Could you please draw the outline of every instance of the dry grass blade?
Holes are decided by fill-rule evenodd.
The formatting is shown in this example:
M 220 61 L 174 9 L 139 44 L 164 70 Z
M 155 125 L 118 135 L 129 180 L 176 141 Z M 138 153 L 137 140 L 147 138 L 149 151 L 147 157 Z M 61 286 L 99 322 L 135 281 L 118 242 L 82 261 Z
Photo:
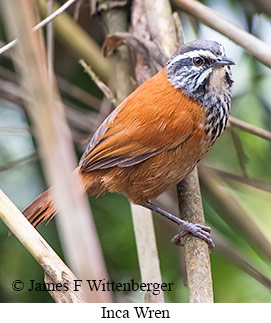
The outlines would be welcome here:
M 84 298 L 82 291 L 74 292 L 74 280 L 78 279 L 63 262 L 54 251 L 26 219 L 24 216 L 8 198 L 0 189 L 0 218 L 20 241 L 36 260 L 44 269 L 45 279 L 45 283 L 53 283 L 55 287 L 58 284 L 68 284 L 69 288 L 67 291 L 62 290 L 51 292 L 50 293 L 56 302 L 84 302 Z
M 249 259 L 247 259 L 246 255 L 245 255 L 233 245 L 217 231 L 213 230 L 213 235 L 215 242 L 216 246 L 216 250 L 222 254 L 231 261 L 238 267 L 248 273 L 250 276 L 254 278 L 269 289 L 271 289 L 271 280 L 265 275 L 258 270 L 253 264 L 253 260 Z
M 250 245 L 262 255 L 269 260 L 271 259 L 271 244 L 269 240 L 265 237 L 263 233 L 249 215 L 248 215 L 232 193 L 225 187 L 225 183 L 212 171 L 205 168 L 200 170 L 200 178 L 203 188 L 207 194 L 207 198 L 211 199 L 213 207 L 217 210 L 218 214 L 223 217 L 223 218 L 230 226 L 234 226 L 244 237 Z
M 0 127 L 0 133 L 4 134 L 13 135 L 19 134 L 22 135 L 22 134 L 29 135 L 30 133 L 30 129 L 26 127 L 25 128 L 9 127 Z
M 171 0 L 172 3 L 178 8 L 202 21 L 206 25 L 224 35 L 242 47 L 264 64 L 271 68 L 271 47 L 260 40 L 251 34 L 233 24 L 226 20 L 220 15 L 211 9 L 197 1 L 185 0 Z
M 230 128 L 230 134 L 232 138 L 233 143 L 237 154 L 238 161 L 244 177 L 248 177 L 247 175 L 246 168 L 245 164 L 247 163 L 248 159 L 247 155 L 246 155 L 241 142 L 240 138 L 238 134 L 234 128 Z

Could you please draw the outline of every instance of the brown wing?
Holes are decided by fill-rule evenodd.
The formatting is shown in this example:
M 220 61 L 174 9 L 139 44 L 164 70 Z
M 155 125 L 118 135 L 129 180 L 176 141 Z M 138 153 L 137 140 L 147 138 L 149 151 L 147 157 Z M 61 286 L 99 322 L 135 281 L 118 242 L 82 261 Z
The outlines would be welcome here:
M 191 134 L 194 129 L 194 120 L 190 117 L 190 113 L 182 109 L 184 97 L 179 90 L 174 89 L 167 80 L 160 80 L 164 72 L 162 71 L 146 82 L 134 92 L 119 106 L 109 115 L 95 133 L 86 149 L 80 161 L 81 171 L 86 172 L 99 169 L 103 169 L 115 166 L 122 167 L 128 167 L 141 162 L 165 150 L 173 148 L 185 141 Z M 164 81 L 166 86 L 157 86 Z

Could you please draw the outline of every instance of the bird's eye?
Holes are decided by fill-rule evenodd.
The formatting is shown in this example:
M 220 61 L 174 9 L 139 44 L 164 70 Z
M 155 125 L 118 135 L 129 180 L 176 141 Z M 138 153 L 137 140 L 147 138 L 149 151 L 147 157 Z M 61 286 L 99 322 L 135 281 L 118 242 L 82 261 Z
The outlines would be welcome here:
M 199 66 L 201 66 L 203 64 L 204 60 L 203 59 L 199 57 L 195 57 L 194 59 L 193 57 L 193 61 L 194 65 Z

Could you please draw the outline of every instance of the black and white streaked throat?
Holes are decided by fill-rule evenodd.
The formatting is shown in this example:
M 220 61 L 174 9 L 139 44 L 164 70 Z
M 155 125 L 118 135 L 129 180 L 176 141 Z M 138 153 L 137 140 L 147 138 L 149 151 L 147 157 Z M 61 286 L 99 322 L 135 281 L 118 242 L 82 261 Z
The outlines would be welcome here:
M 207 134 L 211 136 L 213 142 L 221 133 L 225 129 L 229 114 L 231 102 L 231 90 L 233 82 L 230 67 L 236 63 L 231 59 L 226 57 L 224 49 L 222 45 L 214 41 L 206 40 L 197 40 L 183 45 L 173 56 L 168 62 L 166 68 L 168 79 L 173 86 L 181 90 L 185 95 L 198 102 L 205 108 L 206 118 L 206 122 L 203 126 Z

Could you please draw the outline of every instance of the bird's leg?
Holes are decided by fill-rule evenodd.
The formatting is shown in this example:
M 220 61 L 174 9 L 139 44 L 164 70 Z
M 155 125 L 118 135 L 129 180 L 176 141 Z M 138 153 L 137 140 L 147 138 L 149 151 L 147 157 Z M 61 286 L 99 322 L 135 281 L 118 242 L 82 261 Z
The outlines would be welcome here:
M 207 242 L 209 247 L 211 251 L 214 249 L 214 243 L 210 235 L 211 229 L 210 227 L 198 224 L 194 224 L 181 219 L 162 209 L 148 201 L 145 203 L 141 205 L 165 217 L 174 222 L 180 226 L 181 230 L 178 234 L 173 237 L 171 241 L 176 245 L 180 245 L 180 238 L 189 233 Z

